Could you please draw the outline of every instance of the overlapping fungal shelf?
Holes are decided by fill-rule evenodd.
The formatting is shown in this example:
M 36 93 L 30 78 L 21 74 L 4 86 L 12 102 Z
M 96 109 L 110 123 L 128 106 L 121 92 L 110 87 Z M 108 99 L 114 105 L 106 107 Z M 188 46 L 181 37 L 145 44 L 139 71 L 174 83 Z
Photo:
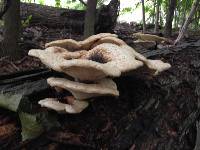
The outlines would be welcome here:
M 106 33 L 102 33 L 100 34 L 94 35 L 82 41 L 77 41 L 70 39 L 59 40 L 48 43 L 45 45 L 46 49 L 45 50 L 35 49 L 30 50 L 28 54 L 31 56 L 39 58 L 43 64 L 50 68 L 54 70 L 68 75 L 74 78 L 74 80 L 70 80 L 66 78 L 51 77 L 47 79 L 47 83 L 52 87 L 59 93 L 62 93 L 63 90 L 67 90 L 71 93 L 73 97 L 63 96 L 63 100 L 55 98 L 47 98 L 38 102 L 42 107 L 46 107 L 54 110 L 60 113 L 79 113 L 85 109 L 89 104 L 89 100 L 94 97 L 105 96 L 119 96 L 119 92 L 115 83 L 112 78 L 118 77 L 125 73 L 136 70 L 139 68 L 143 67 L 154 75 L 158 75 L 159 73 L 168 69 L 171 67 L 170 64 L 162 62 L 161 60 L 151 60 L 146 58 L 142 55 L 138 53 L 132 48 L 114 34 Z

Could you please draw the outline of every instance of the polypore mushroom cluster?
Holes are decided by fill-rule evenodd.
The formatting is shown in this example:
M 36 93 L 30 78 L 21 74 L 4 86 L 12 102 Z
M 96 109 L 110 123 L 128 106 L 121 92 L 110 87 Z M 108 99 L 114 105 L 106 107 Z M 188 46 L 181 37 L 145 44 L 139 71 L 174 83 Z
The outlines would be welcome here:
M 62 78 L 54 77 L 48 78 L 47 81 L 50 86 L 55 88 L 58 93 L 62 93 L 62 99 L 54 98 L 47 98 L 38 102 L 41 106 L 49 108 L 61 113 L 78 113 L 85 109 L 89 105 L 88 100 L 93 97 L 103 96 L 107 95 L 114 96 L 119 96 L 119 92 L 115 83 L 111 78 L 118 77 L 127 72 L 133 71 L 139 69 L 137 68 L 143 67 L 155 75 L 159 74 L 161 72 L 170 68 L 170 64 L 162 62 L 161 60 L 151 60 L 146 58 L 137 52 L 114 34 L 106 33 L 102 33 L 100 34 L 94 35 L 82 41 L 76 41 L 71 39 L 59 40 L 48 43 L 45 45 L 46 49 L 44 50 L 34 49 L 30 50 L 28 54 L 31 56 L 39 58 L 46 66 L 58 72 L 61 72 L 70 76 L 74 78 L 74 80 L 70 80 L 66 78 Z M 70 97 L 63 94 L 66 90 L 70 92 L 74 97 Z

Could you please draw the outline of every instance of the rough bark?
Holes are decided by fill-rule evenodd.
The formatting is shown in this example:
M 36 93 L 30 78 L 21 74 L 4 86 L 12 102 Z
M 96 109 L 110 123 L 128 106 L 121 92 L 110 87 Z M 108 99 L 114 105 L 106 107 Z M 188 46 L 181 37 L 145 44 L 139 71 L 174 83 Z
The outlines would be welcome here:
M 158 32 L 159 20 L 160 9 L 160 5 L 157 0 L 156 9 L 156 19 L 155 24 L 154 33 L 157 33 Z
M 192 19 L 199 5 L 200 0 L 194 0 L 190 13 L 185 22 L 179 33 L 179 34 L 174 44 L 176 45 L 183 37 L 188 28 L 189 24 L 192 22 Z
M 84 32 L 84 37 L 86 38 L 94 34 L 95 32 L 95 24 L 96 12 L 97 0 L 87 0 L 87 8 L 85 17 Z
M 120 1 L 118 0 L 111 0 L 109 4 L 108 5 L 104 5 L 98 10 L 97 14 L 98 14 L 96 18 L 96 33 L 109 32 L 113 32 L 114 30 L 115 24 L 116 26 L 117 19 L 119 15 L 120 7 Z
M 167 37 L 171 36 L 172 32 L 172 23 L 174 15 L 175 7 L 176 9 L 177 0 L 169 0 L 169 5 L 166 18 L 166 22 L 164 31 L 164 35 Z
M 18 44 L 20 29 L 21 20 L 20 19 L 20 0 L 10 1 L 10 6 L 7 11 L 4 17 L 4 39 L 2 43 L 0 56 L 12 56 L 13 59 L 17 59 L 20 58 L 21 54 L 21 52 L 19 49 Z
M 141 0 L 142 4 L 142 8 L 143 20 L 142 19 L 143 25 L 143 33 L 147 32 L 146 31 L 146 27 L 145 18 L 145 7 L 144 0 Z

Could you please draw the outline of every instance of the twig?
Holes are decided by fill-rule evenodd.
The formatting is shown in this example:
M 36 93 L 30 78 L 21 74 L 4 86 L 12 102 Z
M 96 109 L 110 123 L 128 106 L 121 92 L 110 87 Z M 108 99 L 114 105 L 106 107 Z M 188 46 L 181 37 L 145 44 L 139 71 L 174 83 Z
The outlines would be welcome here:
M 15 69 L 18 71 L 20 70 L 13 62 L 6 60 L 4 60 L 5 62 L 9 64 Z
M 5 57 L 0 58 L 0 61 L 2 61 L 8 58 L 9 58 L 9 56 L 5 56 Z
M 190 128 L 195 122 L 199 116 L 200 114 L 200 109 L 197 110 L 194 110 L 185 120 L 182 124 L 182 125 L 179 129 L 179 134 L 180 136 L 179 139 L 180 142 Z

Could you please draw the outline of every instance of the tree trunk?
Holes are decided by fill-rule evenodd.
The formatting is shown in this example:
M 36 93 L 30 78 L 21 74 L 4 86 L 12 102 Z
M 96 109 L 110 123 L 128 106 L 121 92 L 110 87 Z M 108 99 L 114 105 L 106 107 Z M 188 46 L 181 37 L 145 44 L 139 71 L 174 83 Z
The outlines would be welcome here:
M 107 5 L 103 5 L 97 10 L 96 23 L 97 21 L 96 26 L 96 33 L 112 32 L 113 34 L 114 30 L 114 29 L 116 25 L 118 16 L 119 16 L 120 6 L 120 0 L 111 0 L 109 4 Z
M 156 19 L 155 24 L 154 33 L 157 33 L 158 31 L 159 20 L 160 10 L 160 5 L 158 1 L 159 0 L 157 0 L 156 9 Z
M 12 56 L 12 59 L 19 59 L 22 53 L 19 48 L 18 44 L 20 29 L 21 20 L 20 19 L 20 0 L 14 0 L 10 1 L 10 6 L 7 11 L 4 17 L 4 39 L 2 43 L 0 56 Z
M 159 7 L 159 16 L 160 22 L 159 20 L 160 26 L 163 26 L 162 14 L 161 7 Z
M 154 0 L 153 3 L 153 11 L 152 24 L 155 24 L 155 19 L 156 13 L 155 15 L 156 7 L 156 0 Z
M 94 34 L 95 32 L 95 24 L 96 14 L 96 10 L 97 0 L 87 0 L 87 9 L 85 17 L 84 32 L 84 36 L 85 38 L 90 36 Z
M 187 8 L 187 4 L 188 4 L 187 0 L 186 0 L 184 4 L 184 11 L 182 13 L 182 19 L 180 31 L 183 26 L 185 22 L 186 18 Z M 181 16 L 180 15 L 180 17 L 181 17 Z
M 146 31 L 146 27 L 145 18 L 145 7 L 144 0 L 141 0 L 142 4 L 142 9 L 143 19 L 142 23 L 143 21 L 143 33 L 147 32 Z
M 174 13 L 176 6 L 177 0 L 169 0 L 169 5 L 167 14 L 166 18 L 166 22 L 164 31 L 164 35 L 167 37 L 171 36 L 172 32 L 172 23 L 174 15 Z
M 189 25 L 192 21 L 192 19 L 199 5 L 199 2 L 200 0 L 194 0 L 190 13 L 185 22 L 179 33 L 179 34 L 174 44 L 176 45 L 183 37 L 188 28 Z
M 199 29 L 198 28 L 199 21 L 198 14 L 198 10 L 195 14 L 195 30 Z
M 177 10 L 175 8 L 174 19 L 174 27 L 176 30 L 177 24 Z
M 179 14 L 178 16 L 176 12 L 176 24 L 175 28 L 178 29 L 179 27 L 180 21 L 180 17 Z M 178 8 L 177 11 L 179 12 Z

